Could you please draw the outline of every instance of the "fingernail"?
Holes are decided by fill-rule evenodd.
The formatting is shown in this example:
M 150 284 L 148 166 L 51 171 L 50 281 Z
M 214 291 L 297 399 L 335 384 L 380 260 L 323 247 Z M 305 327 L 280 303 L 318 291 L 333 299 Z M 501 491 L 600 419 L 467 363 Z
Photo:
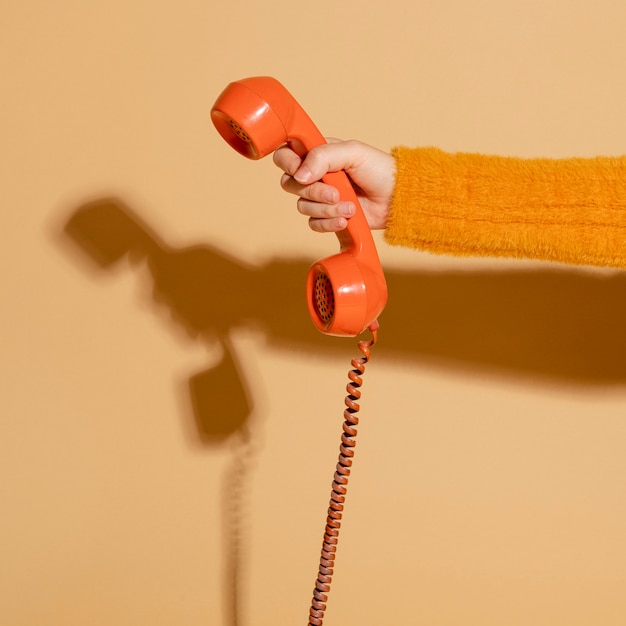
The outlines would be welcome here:
M 294 179 L 298 182 L 305 184 L 309 182 L 312 178 L 312 174 L 309 168 L 305 166 L 301 166 L 298 170 L 294 175 Z
M 335 189 L 328 189 L 324 191 L 323 196 L 322 196 L 324 201 L 330 203 L 336 203 L 339 199 L 339 194 L 337 190 Z
M 340 214 L 347 217 L 350 217 L 354 215 L 356 210 L 354 204 L 350 202 L 344 202 L 340 204 L 339 209 Z

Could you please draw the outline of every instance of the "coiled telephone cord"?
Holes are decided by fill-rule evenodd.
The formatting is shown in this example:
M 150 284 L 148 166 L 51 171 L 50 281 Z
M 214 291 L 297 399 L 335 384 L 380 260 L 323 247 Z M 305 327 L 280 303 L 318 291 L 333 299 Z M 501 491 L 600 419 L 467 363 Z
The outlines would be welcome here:
M 348 374 L 350 381 L 346 388 L 348 394 L 345 399 L 344 419 L 339 458 L 333 480 L 318 573 L 309 614 L 308 626 L 322 626 L 332 578 L 339 533 L 349 477 L 353 460 L 356 441 L 358 418 L 356 414 L 360 408 L 358 401 L 361 396 L 362 375 L 370 356 L 370 349 L 377 341 L 378 322 L 374 322 L 369 328 L 372 334 L 372 339 L 368 341 L 359 341 L 358 346 L 364 357 L 352 359 L 351 364 L 353 368 Z

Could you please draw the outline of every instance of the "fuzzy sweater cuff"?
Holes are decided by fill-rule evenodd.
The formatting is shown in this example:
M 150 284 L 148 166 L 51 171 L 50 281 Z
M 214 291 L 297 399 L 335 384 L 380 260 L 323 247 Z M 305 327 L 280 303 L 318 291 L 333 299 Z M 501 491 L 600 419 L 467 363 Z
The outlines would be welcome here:
M 388 243 L 451 255 L 501 256 L 626 268 L 626 157 L 569 158 L 565 159 L 527 159 L 464 153 L 450 154 L 435 148 L 417 148 L 395 147 L 392 152 L 397 166 L 396 183 L 385 238 Z

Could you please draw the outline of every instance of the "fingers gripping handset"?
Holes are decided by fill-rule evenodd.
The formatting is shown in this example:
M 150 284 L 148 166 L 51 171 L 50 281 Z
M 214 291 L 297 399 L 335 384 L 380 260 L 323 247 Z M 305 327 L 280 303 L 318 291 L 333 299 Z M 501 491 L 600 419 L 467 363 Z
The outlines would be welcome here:
M 372 235 L 354 190 L 344 171 L 328 173 L 322 180 L 338 189 L 341 200 L 350 201 L 357 207 L 356 213 L 348 222 L 347 228 L 337 234 L 340 245 L 340 253 L 316 262 L 310 268 L 307 279 L 307 296 L 309 312 L 316 327 L 326 335 L 357 336 L 366 329 L 377 327 L 377 319 L 387 302 L 387 287 Z M 261 159 L 286 143 L 303 158 L 315 146 L 326 143 L 324 137 L 298 103 L 280 82 L 270 77 L 253 77 L 230 83 L 216 101 L 211 112 L 212 121 L 223 138 L 239 153 L 251 159 Z

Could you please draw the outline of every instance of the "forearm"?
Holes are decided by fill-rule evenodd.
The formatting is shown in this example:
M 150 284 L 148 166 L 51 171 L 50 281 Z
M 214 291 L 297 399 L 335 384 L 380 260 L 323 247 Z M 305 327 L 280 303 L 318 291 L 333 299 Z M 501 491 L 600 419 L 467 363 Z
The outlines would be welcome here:
M 392 151 L 397 167 L 396 182 L 385 237 L 390 244 L 408 246 L 436 253 L 459 255 L 500 256 L 548 260 L 574 264 L 585 264 L 626 268 L 626 157 L 611 157 L 556 159 L 526 159 L 462 153 L 450 154 L 434 148 L 398 148 Z

